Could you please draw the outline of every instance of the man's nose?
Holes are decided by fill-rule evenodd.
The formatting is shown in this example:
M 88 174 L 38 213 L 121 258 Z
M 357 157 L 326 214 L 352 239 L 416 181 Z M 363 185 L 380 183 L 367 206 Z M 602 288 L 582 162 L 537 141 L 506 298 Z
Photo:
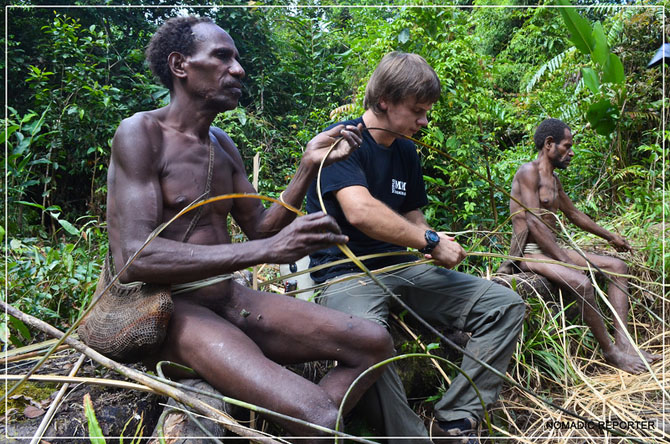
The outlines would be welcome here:
M 243 78 L 245 77 L 245 71 L 239 62 L 235 61 L 230 67 L 229 70 L 230 74 L 236 77 Z
M 424 115 L 417 120 L 417 125 L 419 125 L 422 127 L 423 127 L 427 126 L 428 122 L 427 116 L 425 115 Z

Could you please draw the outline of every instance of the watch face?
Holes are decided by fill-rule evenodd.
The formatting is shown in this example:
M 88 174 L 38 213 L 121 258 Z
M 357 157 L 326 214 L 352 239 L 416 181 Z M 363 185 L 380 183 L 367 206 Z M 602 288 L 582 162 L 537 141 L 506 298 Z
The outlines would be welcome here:
M 430 230 L 427 230 L 425 236 L 428 242 L 433 243 L 438 243 L 440 238 L 439 239 L 439 235 L 434 231 Z

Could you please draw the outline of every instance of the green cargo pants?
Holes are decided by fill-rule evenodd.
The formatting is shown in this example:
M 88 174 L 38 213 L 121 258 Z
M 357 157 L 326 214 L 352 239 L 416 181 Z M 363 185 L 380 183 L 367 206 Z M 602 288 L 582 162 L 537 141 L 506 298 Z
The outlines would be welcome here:
M 388 288 L 427 321 L 436 326 L 446 326 L 473 333 L 465 349 L 501 372 L 505 373 L 519 335 L 525 311 L 524 302 L 516 293 L 505 287 L 477 277 L 431 265 L 416 265 L 397 271 L 377 275 Z M 366 393 L 366 397 L 375 396 L 377 400 L 361 400 L 368 405 L 376 405 L 380 407 L 387 437 L 405 437 L 394 439 L 392 443 L 428 443 L 428 434 L 422 420 L 409 407 L 402 383 L 391 364 L 373 387 Z M 395 303 L 372 281 L 366 277 L 328 285 L 317 300 L 322 305 L 378 322 L 388 327 L 388 316 Z M 447 421 L 471 417 L 479 421 L 483 418 L 483 409 L 477 394 L 465 377 L 459 374 L 452 382 L 444 396 L 435 404 L 435 418 Z M 501 379 L 469 358 L 464 356 L 461 368 L 475 383 L 487 406 L 497 399 L 502 385 Z

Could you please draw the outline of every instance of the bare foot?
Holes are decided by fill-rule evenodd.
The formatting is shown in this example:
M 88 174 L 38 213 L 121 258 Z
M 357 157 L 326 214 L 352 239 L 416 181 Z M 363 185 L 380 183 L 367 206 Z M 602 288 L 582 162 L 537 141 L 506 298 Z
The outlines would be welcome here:
M 646 359 L 648 363 L 652 363 L 658 361 L 663 357 L 661 355 L 653 354 L 644 350 L 640 348 L 639 349 L 640 354 Z M 624 353 L 637 356 L 637 353 L 635 348 L 631 343 L 623 349 Z
M 603 352 L 605 358 L 607 362 L 616 367 L 633 374 L 638 374 L 644 372 L 646 368 L 645 364 L 641 358 L 636 354 L 629 354 L 615 347 L 609 352 Z

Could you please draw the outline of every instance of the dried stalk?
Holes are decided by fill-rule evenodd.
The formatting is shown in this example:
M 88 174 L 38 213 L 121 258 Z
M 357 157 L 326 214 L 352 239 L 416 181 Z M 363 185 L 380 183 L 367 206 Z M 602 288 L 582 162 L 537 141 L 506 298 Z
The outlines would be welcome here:
M 30 444 L 38 444 L 43 436 L 46 429 L 51 422 L 69 386 L 68 382 L 61 387 L 61 388 L 52 402 L 47 412 L 42 420 L 31 441 Z M 86 356 L 81 354 L 76 363 L 75 363 L 68 376 L 71 377 L 75 376 L 83 363 Z
M 171 397 L 180 402 L 192 408 L 203 415 L 210 416 L 219 421 L 227 429 L 240 436 L 246 437 L 255 442 L 269 444 L 279 444 L 274 440 L 269 438 L 257 436 L 256 431 L 238 424 L 233 418 L 192 396 L 185 393 L 181 390 L 175 388 L 168 384 L 149 377 L 143 373 L 118 363 L 104 356 L 72 337 L 67 337 L 63 340 L 75 349 L 104 366 L 115 371 L 128 378 L 145 385 L 153 389 L 160 394 Z M 45 322 L 26 314 L 0 300 L 0 308 L 29 325 L 57 338 L 62 338 L 64 333 Z
M 53 375 L 30 375 L 27 380 L 33 381 L 59 383 L 57 384 L 68 383 L 81 383 L 119 388 L 127 389 L 162 395 L 162 393 L 150 387 L 143 385 L 120 380 L 101 378 Z M 26 377 L 26 375 L 6 375 L 0 375 L 0 381 L 17 381 Z
M 296 423 L 319 431 L 366 444 L 375 444 L 368 440 L 350 435 L 269 410 L 255 405 L 209 392 L 204 392 L 194 388 L 185 386 L 177 382 L 151 377 L 143 373 L 118 363 L 104 356 L 72 337 L 68 337 L 64 339 L 68 345 L 104 366 L 119 373 L 124 376 L 146 386 L 159 394 L 170 397 L 201 414 L 219 422 L 228 430 L 240 436 L 248 438 L 254 442 L 269 444 L 279 444 L 276 440 L 262 436 L 258 436 L 258 431 L 241 425 L 225 413 L 184 392 L 182 388 L 191 391 L 220 399 L 226 402 L 247 408 L 256 412 Z M 0 300 L 0 308 L 29 325 L 46 333 L 59 338 L 65 336 L 62 332 L 45 322 L 26 314 Z

